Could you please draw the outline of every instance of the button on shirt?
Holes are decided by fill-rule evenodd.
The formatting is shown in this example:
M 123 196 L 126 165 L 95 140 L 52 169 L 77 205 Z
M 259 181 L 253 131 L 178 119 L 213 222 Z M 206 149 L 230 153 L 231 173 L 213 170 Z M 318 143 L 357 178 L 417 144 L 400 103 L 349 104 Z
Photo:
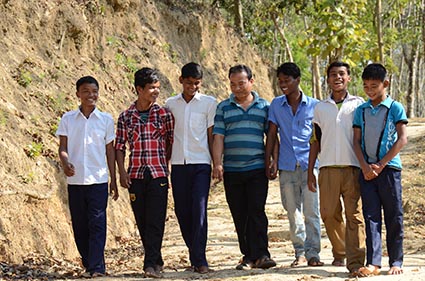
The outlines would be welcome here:
M 166 143 L 172 144 L 173 138 L 174 118 L 169 110 L 156 104 L 152 105 L 146 122 L 142 120 L 141 116 L 136 107 L 136 103 L 133 103 L 128 109 L 121 113 L 118 119 L 117 128 L 115 149 L 125 151 L 127 141 L 129 145 L 130 155 L 128 170 L 130 178 L 138 179 L 142 179 L 145 171 L 149 168 L 153 178 L 164 177 L 168 177 L 166 154 Z
M 319 163 L 319 168 L 327 166 L 354 166 L 359 167 L 359 164 L 353 149 L 353 130 L 352 125 L 355 109 L 365 101 L 360 97 L 354 96 L 347 94 L 347 96 L 343 102 L 341 108 L 338 109 L 337 105 L 333 99 L 329 96 L 326 100 L 321 101 L 315 106 L 313 123 L 317 123 L 320 128 L 322 133 L 321 142 L 321 149 Z
M 278 170 L 295 171 L 297 164 L 304 170 L 307 170 L 310 145 L 310 140 L 312 132 L 312 122 L 315 105 L 318 103 L 318 100 L 307 96 L 302 93 L 302 99 L 294 116 L 292 108 L 289 104 L 285 95 L 277 97 L 273 100 L 270 106 L 268 120 L 275 124 L 279 129 L 280 142 L 278 166 Z
M 106 159 L 106 145 L 113 141 L 115 137 L 114 130 L 114 121 L 111 115 L 107 113 L 101 112 L 96 108 L 87 119 L 80 110 L 71 111 L 64 114 L 60 122 L 56 136 L 67 136 L 67 143 L 69 162 L 73 164 L 75 168 L 75 175 L 67 178 L 68 184 L 83 185 L 88 185 L 102 183 L 107 183 L 109 178 L 108 169 Z
M 175 165 L 190 164 L 211 164 L 211 156 L 209 150 L 207 129 L 213 126 L 217 103 L 215 98 L 197 92 L 189 102 L 185 101 L 182 94 L 167 99 L 165 105 L 172 113 L 175 119 L 174 140 L 172 149 L 171 164 Z

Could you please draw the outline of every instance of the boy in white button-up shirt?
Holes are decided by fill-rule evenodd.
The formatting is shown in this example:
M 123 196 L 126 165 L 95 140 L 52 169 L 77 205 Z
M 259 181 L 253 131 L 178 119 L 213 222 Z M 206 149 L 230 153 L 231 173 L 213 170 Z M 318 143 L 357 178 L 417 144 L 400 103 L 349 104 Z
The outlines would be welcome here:
M 76 94 L 80 101 L 79 109 L 65 113 L 62 118 L 56 133 L 60 140 L 59 149 L 59 155 L 65 175 L 67 176 L 69 205 L 75 241 L 86 271 L 83 275 L 87 277 L 103 276 L 105 272 L 104 251 L 106 240 L 106 211 L 108 195 L 108 181 L 110 176 L 110 190 L 114 200 L 118 199 L 118 194 L 115 175 L 115 153 L 113 142 L 115 137 L 113 117 L 109 114 L 101 112 L 95 107 L 99 94 L 99 85 L 96 79 L 90 76 L 86 76 L 79 79 L 76 84 L 77 90 Z
M 208 272 L 208 264 L 206 259 L 207 225 L 207 206 L 211 176 L 211 163 L 212 131 L 217 104 L 215 98 L 200 93 L 199 89 L 202 82 L 202 70 L 199 64 L 189 63 L 182 67 L 182 73 L 179 80 L 183 87 L 183 93 L 168 99 L 165 106 L 170 109 L 175 118 L 174 141 L 172 149 L 171 164 L 172 164 L 171 175 L 172 188 L 175 205 L 175 212 L 178 219 L 183 238 L 189 250 L 189 256 L 192 270 L 202 274 Z

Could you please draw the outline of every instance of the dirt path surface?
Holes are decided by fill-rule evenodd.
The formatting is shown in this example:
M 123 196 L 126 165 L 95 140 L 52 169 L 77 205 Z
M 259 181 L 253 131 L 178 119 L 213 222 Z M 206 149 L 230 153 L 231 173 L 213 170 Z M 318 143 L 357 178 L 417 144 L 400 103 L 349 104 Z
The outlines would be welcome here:
M 174 213 L 171 192 L 163 246 L 163 255 L 165 263 L 165 269 L 162 280 L 277 280 L 345 280 L 356 280 L 356 278 L 349 278 L 347 269 L 343 267 L 335 267 L 330 265 L 332 261 L 331 247 L 322 224 L 322 246 L 321 259 L 326 265 L 322 267 L 312 267 L 304 266 L 293 268 L 289 266 L 294 257 L 292 245 L 290 241 L 288 220 L 281 204 L 278 180 L 270 181 L 266 211 L 269 221 L 269 246 L 272 257 L 277 263 L 277 267 L 266 270 L 256 269 L 244 271 L 235 270 L 235 266 L 241 256 L 233 223 L 225 198 L 222 183 L 211 189 L 208 212 L 209 220 L 209 235 L 207 249 L 207 256 L 212 272 L 202 275 L 184 270 L 189 266 L 187 250 L 182 239 Z M 370 278 L 370 280 L 425 280 L 425 198 L 424 194 L 425 148 L 425 120 L 408 123 L 409 144 L 402 150 L 404 191 L 403 198 L 405 213 L 404 274 L 400 276 L 388 276 L 388 258 L 384 246 L 383 268 L 380 276 Z M 50 280 L 55 279 L 80 280 L 81 268 L 76 261 L 61 260 L 41 255 L 28 256 L 23 265 L 15 265 L 0 263 L 0 280 L 20 279 L 25 280 Z M 134 233 L 131 237 L 115 237 L 120 247 L 115 248 L 107 247 L 106 258 L 108 276 L 96 280 L 114 281 L 121 280 L 145 280 L 142 269 L 143 261 L 143 251 L 138 233 Z M 73 241 L 69 241 L 69 247 L 75 247 Z
M 241 255 L 239 249 L 236 235 L 230 213 L 224 195 L 223 188 L 221 184 L 213 188 L 210 197 L 208 214 L 209 218 L 209 236 L 207 250 L 207 256 L 212 272 L 205 275 L 184 271 L 189 264 L 187 258 L 187 250 L 181 237 L 176 219 L 172 209 L 168 211 L 169 218 L 166 224 L 166 230 L 163 248 L 163 254 L 166 265 L 163 280 L 196 280 L 200 279 L 217 280 L 348 280 L 353 280 L 357 278 L 349 278 L 347 269 L 343 267 L 336 267 L 329 265 L 332 261 L 331 246 L 322 224 L 322 247 L 321 258 L 326 264 L 322 267 L 310 267 L 304 266 L 296 268 L 290 268 L 290 264 L 293 260 L 293 249 L 289 237 L 289 227 L 285 212 L 281 204 L 278 180 L 273 180 L 270 184 L 269 194 L 266 207 L 266 211 L 269 219 L 269 244 L 272 257 L 277 263 L 276 267 L 268 270 L 256 269 L 244 271 L 238 271 L 234 269 Z M 425 280 L 425 270 L 424 233 L 414 228 L 406 228 L 406 235 L 404 269 L 405 273 L 400 276 L 388 276 L 388 256 L 384 253 L 382 272 L 380 276 L 368 278 L 372 280 Z M 98 280 L 139 280 L 143 278 L 142 269 L 142 256 L 137 255 L 132 257 L 122 256 L 122 266 L 119 266 L 119 261 L 110 259 L 109 276 Z M 420 123 L 411 123 L 408 128 L 409 140 L 425 135 L 425 126 Z M 405 149 L 403 153 L 407 156 L 415 144 L 411 142 Z

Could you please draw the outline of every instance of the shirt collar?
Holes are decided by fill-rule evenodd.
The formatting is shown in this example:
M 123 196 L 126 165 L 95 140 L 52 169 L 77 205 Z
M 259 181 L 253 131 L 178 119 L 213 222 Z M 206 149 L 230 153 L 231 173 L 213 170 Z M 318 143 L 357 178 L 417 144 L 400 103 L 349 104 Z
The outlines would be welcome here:
M 389 96 L 387 96 L 386 99 L 381 102 L 378 106 L 384 106 L 388 108 L 390 108 L 393 101 L 393 99 Z M 368 107 L 373 107 L 370 98 L 366 103 Z
M 101 113 L 97 108 L 96 106 L 95 108 L 91 114 L 89 115 L 91 116 L 95 116 L 97 118 L 102 118 L 100 117 Z M 78 110 L 76 110 L 75 118 L 78 118 L 80 116 L 84 116 L 84 115 L 81 111 L 79 106 Z
M 193 99 L 199 100 L 201 99 L 201 95 L 199 91 L 197 91 L 194 96 Z M 183 97 L 183 93 L 181 93 L 178 95 L 178 99 L 180 99 L 184 101 L 185 101 Z
M 258 93 L 254 92 L 256 91 L 251 91 L 252 96 L 253 94 L 254 99 L 252 103 L 253 104 L 257 103 L 259 99 L 259 97 Z M 231 93 L 230 98 L 229 98 L 231 103 L 233 103 L 237 105 L 238 104 L 235 100 L 235 97 L 233 93 Z
M 344 103 L 347 99 L 347 101 L 357 98 L 354 96 L 349 94 L 349 92 L 347 92 L 347 95 L 345 99 L 344 98 Z M 332 96 L 332 92 L 324 101 L 327 102 L 336 104 L 335 103 L 335 101 L 331 98 Z
M 301 97 L 301 103 L 306 104 L 307 102 L 307 97 L 300 89 Z M 284 104 L 288 104 L 288 101 L 286 95 L 283 94 L 282 97 L 282 101 L 281 105 L 283 106 Z
M 129 112 L 133 113 L 137 113 L 139 112 L 136 107 L 136 105 L 137 101 L 136 101 L 132 103 L 128 109 Z M 150 111 L 155 111 L 159 110 L 159 106 L 156 102 L 151 106 Z

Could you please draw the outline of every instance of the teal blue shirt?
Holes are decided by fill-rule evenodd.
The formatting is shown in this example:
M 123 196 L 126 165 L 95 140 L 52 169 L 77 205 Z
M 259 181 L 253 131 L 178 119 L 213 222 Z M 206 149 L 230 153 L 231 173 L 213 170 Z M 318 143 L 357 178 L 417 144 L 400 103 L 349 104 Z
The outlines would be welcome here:
M 401 103 L 395 101 L 390 97 L 388 97 L 374 108 L 370 100 L 364 103 L 357 108 L 354 116 L 353 125 L 354 128 L 360 128 L 362 135 L 361 145 L 365 159 L 369 163 L 377 163 L 385 156 L 397 140 L 397 136 L 396 125 L 400 122 L 407 124 L 408 122 L 405 111 Z M 389 166 L 398 169 L 402 169 L 402 165 L 400 155 L 398 154 L 386 164 Z
M 256 92 L 252 92 L 254 99 L 251 105 L 245 111 L 234 99 L 233 94 L 227 99 L 218 104 L 214 123 L 213 134 L 224 135 L 224 151 L 223 166 L 225 172 L 241 172 L 264 168 L 264 154 L 265 150 L 264 143 L 264 138 L 267 128 L 267 122 L 269 103 L 265 100 L 259 97 Z

